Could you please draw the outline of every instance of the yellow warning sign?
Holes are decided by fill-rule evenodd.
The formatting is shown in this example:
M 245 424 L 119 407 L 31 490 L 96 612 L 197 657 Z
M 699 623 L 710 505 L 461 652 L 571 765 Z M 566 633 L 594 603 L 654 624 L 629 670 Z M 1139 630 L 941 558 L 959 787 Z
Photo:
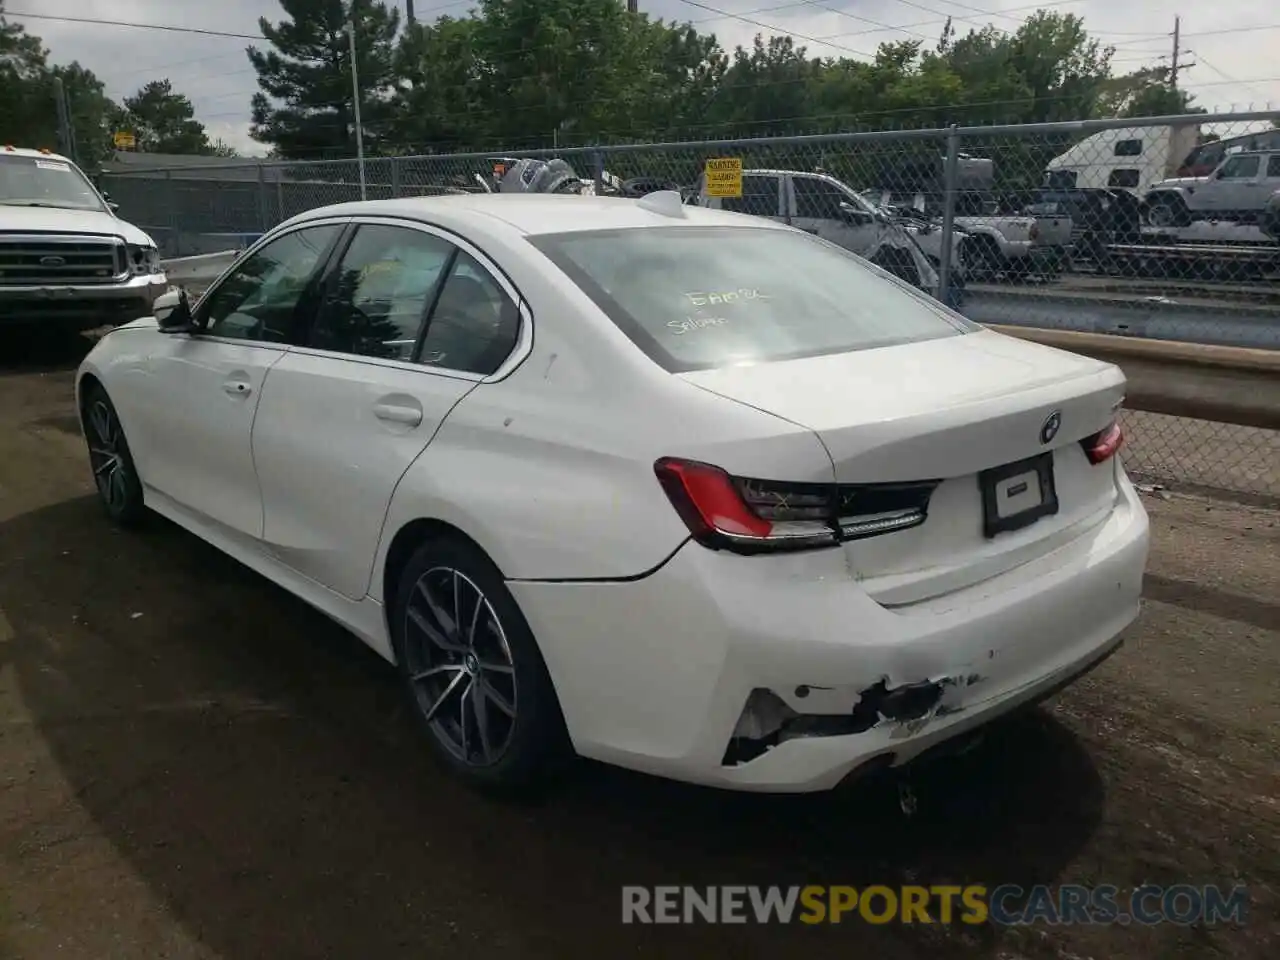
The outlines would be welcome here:
M 706 161 L 705 172 L 705 183 L 706 195 L 710 197 L 737 198 L 742 197 L 742 162 L 740 158 L 711 158 Z
M 113 140 L 114 146 L 118 149 L 132 149 L 136 147 L 136 139 L 133 133 L 125 131 L 114 132 Z

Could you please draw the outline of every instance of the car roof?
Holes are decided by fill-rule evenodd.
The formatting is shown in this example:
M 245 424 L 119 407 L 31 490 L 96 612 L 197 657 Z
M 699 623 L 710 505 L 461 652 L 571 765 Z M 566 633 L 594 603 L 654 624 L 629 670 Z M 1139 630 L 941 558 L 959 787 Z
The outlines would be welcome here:
M 571 195 L 522 195 L 475 193 L 431 197 L 352 202 L 314 209 L 291 219 L 292 223 L 332 216 L 385 216 L 458 227 L 481 220 L 499 221 L 527 236 L 544 234 L 644 227 L 743 226 L 746 221 L 755 226 L 786 229 L 766 219 L 719 211 L 694 205 L 680 204 L 678 216 L 638 199 Z
M 62 155 L 49 151 L 3 145 L 0 149 L 0 156 L 15 156 L 56 161 L 70 164 L 74 161 Z

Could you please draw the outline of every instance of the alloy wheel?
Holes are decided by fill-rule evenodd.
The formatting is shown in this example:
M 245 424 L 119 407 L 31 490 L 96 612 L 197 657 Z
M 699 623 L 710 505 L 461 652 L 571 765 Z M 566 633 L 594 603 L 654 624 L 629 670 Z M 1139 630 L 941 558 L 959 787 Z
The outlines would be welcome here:
M 416 582 L 405 608 L 404 638 L 407 674 L 417 703 L 437 739 L 455 758 L 470 766 L 489 766 L 500 760 L 511 743 L 517 714 L 517 692 L 514 665 L 508 640 L 494 608 L 479 586 L 462 572 L 451 567 L 439 566 L 428 569 Z
M 121 513 L 126 507 L 129 494 L 128 481 L 129 464 L 124 451 L 123 434 L 116 416 L 107 403 L 97 398 L 91 404 L 88 413 L 90 459 L 95 482 L 101 497 L 112 513 Z

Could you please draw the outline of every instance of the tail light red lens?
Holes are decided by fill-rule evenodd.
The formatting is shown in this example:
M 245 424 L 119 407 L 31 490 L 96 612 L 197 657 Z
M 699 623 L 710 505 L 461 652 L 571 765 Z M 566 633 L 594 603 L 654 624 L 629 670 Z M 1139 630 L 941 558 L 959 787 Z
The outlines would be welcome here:
M 816 548 L 836 545 L 842 541 L 893 532 L 924 522 L 928 501 L 936 483 L 851 485 L 788 483 L 734 477 L 715 465 L 674 458 L 662 458 L 655 463 L 655 475 L 695 540 L 709 547 L 743 553 Z
M 1103 430 L 1080 441 L 1090 463 L 1096 465 L 1104 462 L 1115 456 L 1124 443 L 1124 433 L 1118 419 Z

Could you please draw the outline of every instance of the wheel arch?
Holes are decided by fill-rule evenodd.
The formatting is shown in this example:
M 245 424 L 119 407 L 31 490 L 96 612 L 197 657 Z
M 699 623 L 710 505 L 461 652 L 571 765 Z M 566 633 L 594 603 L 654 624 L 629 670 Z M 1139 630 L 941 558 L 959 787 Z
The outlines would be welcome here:
M 402 571 L 416 550 L 427 540 L 441 538 L 450 538 L 464 542 L 484 555 L 505 578 L 499 565 L 489 551 L 473 537 L 456 525 L 440 518 L 430 517 L 419 517 L 402 524 L 391 538 L 386 551 L 380 575 L 381 600 L 389 631 L 390 617 L 397 598 L 396 593 Z

